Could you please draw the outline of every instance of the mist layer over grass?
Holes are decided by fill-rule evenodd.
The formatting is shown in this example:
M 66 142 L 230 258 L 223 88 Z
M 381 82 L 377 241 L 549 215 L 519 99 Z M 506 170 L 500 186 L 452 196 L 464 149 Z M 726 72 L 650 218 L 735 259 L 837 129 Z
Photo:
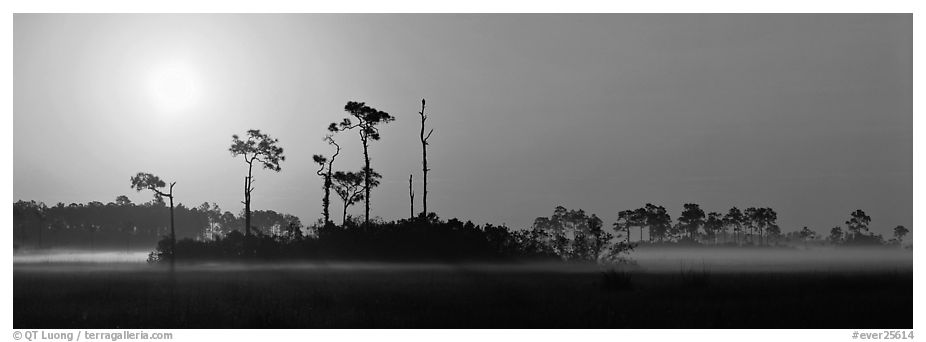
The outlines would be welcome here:
M 799 272 L 817 271 L 852 272 L 858 271 L 912 270 L 913 264 L 912 250 L 893 248 L 821 248 L 803 249 L 781 248 L 674 248 L 642 247 L 631 252 L 629 257 L 635 264 L 634 270 L 652 272 L 673 272 L 683 270 L 704 270 L 715 272 Z M 490 271 L 502 271 L 511 272 L 544 270 L 554 272 L 598 272 L 602 267 L 593 264 L 548 262 L 462 263 L 417 263 L 343 262 L 333 260 L 327 261 L 269 263 L 260 265 L 217 262 L 213 263 L 194 263 L 181 266 L 189 269 L 210 270 L 289 269 L 308 271 L 319 270 L 457 270 L 461 267 Z M 70 269 L 105 270 L 160 269 L 146 263 L 148 252 L 56 250 L 20 252 L 14 255 L 14 264 L 17 269 L 50 270 L 66 271 Z
M 14 265 L 27 264 L 50 263 L 59 263 L 63 264 L 72 263 L 101 263 L 105 264 L 110 263 L 146 263 L 149 251 L 139 250 L 132 251 L 116 250 L 97 251 L 70 249 L 44 249 L 42 250 L 35 250 L 19 251 L 13 255 L 13 259 Z
M 646 247 L 633 250 L 631 257 L 643 270 L 659 272 L 693 269 L 703 269 L 715 272 L 796 272 L 819 271 L 851 272 L 858 271 L 911 270 L 913 265 L 913 251 L 897 248 L 815 248 L 807 249 L 785 248 L 670 248 Z

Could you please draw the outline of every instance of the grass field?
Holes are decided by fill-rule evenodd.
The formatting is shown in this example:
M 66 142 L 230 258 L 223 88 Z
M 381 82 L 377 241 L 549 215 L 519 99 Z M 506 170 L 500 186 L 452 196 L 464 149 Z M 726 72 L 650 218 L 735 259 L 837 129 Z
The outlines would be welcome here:
M 122 269 L 66 267 L 58 269 L 41 265 L 33 267 L 14 267 L 14 328 L 617 328 L 913 328 L 913 271 L 853 272 L 718 272 L 700 271 L 603 273 L 593 269 L 574 271 L 536 267 L 488 267 L 465 265 L 334 267 L 181 267 L 173 274 L 162 268 L 138 265 Z

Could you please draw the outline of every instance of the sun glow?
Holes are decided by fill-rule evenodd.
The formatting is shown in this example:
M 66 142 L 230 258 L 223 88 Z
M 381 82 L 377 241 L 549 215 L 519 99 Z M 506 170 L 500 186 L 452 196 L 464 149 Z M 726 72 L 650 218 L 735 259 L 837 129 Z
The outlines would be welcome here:
M 200 93 L 200 81 L 195 70 L 191 65 L 184 63 L 171 63 L 161 65 L 153 69 L 148 77 L 148 88 L 153 101 L 159 108 L 166 112 L 174 113 L 189 109 L 196 105 L 199 99 Z

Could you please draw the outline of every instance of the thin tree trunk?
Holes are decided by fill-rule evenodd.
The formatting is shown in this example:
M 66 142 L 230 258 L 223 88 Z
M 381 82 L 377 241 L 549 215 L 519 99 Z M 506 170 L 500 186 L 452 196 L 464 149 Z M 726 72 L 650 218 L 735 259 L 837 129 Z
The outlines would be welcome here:
M 244 191 L 245 193 L 245 234 L 246 237 L 250 236 L 250 194 L 249 190 L 250 176 L 245 177 L 245 183 L 244 181 L 245 189 Z
M 176 249 L 176 240 L 174 220 L 174 213 L 173 209 L 174 209 L 172 189 L 174 184 L 172 182 L 169 195 L 170 209 L 170 216 L 171 238 L 171 268 L 173 268 L 175 263 Z
M 422 105 L 421 110 L 419 113 L 421 117 L 421 121 L 420 138 L 422 146 L 422 160 L 423 182 L 423 191 L 422 195 L 423 207 L 423 212 L 424 216 L 428 216 L 427 201 L 427 176 L 429 170 L 427 164 L 427 147 L 428 143 L 427 141 L 433 131 L 433 129 L 425 136 L 425 122 L 427 118 L 424 113 L 425 111 L 425 99 L 422 99 Z
M 324 181 L 324 185 L 325 189 L 323 201 L 323 208 L 324 224 L 327 225 L 330 221 L 329 211 L 330 191 L 331 183 L 330 178 L 331 176 L 330 169 Z
M 344 203 L 342 215 L 342 227 L 344 227 L 346 223 L 346 213 L 348 206 L 348 205 L 347 201 L 344 201 Z
M 326 225 L 330 223 L 329 206 L 330 208 L 330 189 L 332 186 L 332 174 L 333 164 L 340 151 L 340 146 L 330 137 L 330 142 L 336 146 L 337 150 L 332 156 L 328 164 L 327 169 L 328 167 L 327 173 L 325 177 L 324 183 L 325 191 L 323 200 L 323 204 L 324 224 Z
M 413 175 L 409 174 L 409 186 L 410 206 L 410 219 L 414 219 L 414 194 L 412 184 L 413 186 Z
M 249 164 L 248 175 L 245 180 L 245 220 L 246 218 L 245 227 L 246 232 L 245 235 L 246 237 L 250 236 L 251 220 L 250 204 L 251 202 L 250 196 L 251 192 L 252 168 L 253 168 L 253 158 L 252 161 L 247 164 Z

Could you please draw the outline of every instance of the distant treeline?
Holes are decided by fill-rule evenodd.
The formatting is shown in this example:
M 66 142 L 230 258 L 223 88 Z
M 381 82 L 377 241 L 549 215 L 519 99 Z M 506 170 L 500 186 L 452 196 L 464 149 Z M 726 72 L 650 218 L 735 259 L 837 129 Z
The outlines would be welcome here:
M 625 233 L 627 242 L 635 241 L 644 244 L 724 245 L 745 246 L 761 246 L 807 244 L 852 245 L 857 246 L 871 245 L 900 244 L 909 231 L 905 226 L 896 226 L 893 230 L 893 239 L 885 240 L 882 235 L 873 233 L 869 229 L 872 219 L 862 210 L 856 210 L 850 213 L 844 227 L 838 225 L 830 228 L 827 235 L 820 234 L 805 226 L 799 230 L 783 233 L 777 222 L 778 215 L 774 209 L 766 207 L 749 207 L 743 210 L 733 206 L 726 213 L 712 212 L 705 213 L 698 204 L 688 203 L 683 205 L 683 210 L 674 224 L 665 207 L 647 203 L 643 208 L 619 211 L 617 220 L 612 226 L 614 230 Z M 533 229 L 541 229 L 562 235 L 563 227 L 574 225 L 571 218 L 585 215 L 581 210 L 574 211 L 559 206 L 550 218 L 540 217 L 535 220 Z
M 115 201 L 106 204 L 96 201 L 83 204 L 68 204 L 60 203 L 48 207 L 44 203 L 32 201 L 19 201 L 13 204 L 13 226 L 14 248 L 64 248 L 87 249 L 152 249 L 160 238 L 169 235 L 169 209 L 160 198 L 141 204 L 132 203 L 126 196 L 118 196 Z M 244 228 L 244 216 L 221 210 L 216 204 L 203 203 L 199 206 L 190 208 L 180 204 L 174 208 L 176 231 L 178 238 L 210 240 Z M 298 217 L 269 210 L 252 211 L 252 227 L 263 230 L 267 234 L 276 235 L 288 229 L 305 229 Z
M 305 226 L 298 217 L 269 210 L 252 211 L 253 245 L 245 249 L 243 230 L 245 217 L 221 210 L 216 204 L 204 203 L 191 209 L 179 203 L 174 209 L 178 253 L 193 258 L 257 257 L 261 258 L 298 257 L 344 259 L 455 259 L 546 258 L 593 261 L 616 256 L 632 246 L 648 245 L 799 246 L 828 244 L 833 245 L 872 245 L 899 244 L 909 231 L 903 225 L 894 228 L 894 238 L 886 241 L 881 236 L 867 231 L 871 220 L 862 210 L 852 212 L 844 230 L 837 225 L 825 237 L 808 228 L 782 234 L 776 223 L 777 215 L 771 208 L 730 209 L 725 215 L 703 212 L 697 204 L 687 204 L 675 223 L 663 207 L 649 204 L 639 209 L 619 211 L 617 220 L 609 228 L 594 214 L 557 206 L 550 217 L 538 217 L 530 229 L 516 229 L 488 224 L 481 226 L 455 219 L 441 221 L 433 212 L 428 216 L 391 222 L 373 221 L 367 227 L 357 218 L 349 218 L 340 226 L 330 223 Z M 169 234 L 168 208 L 158 199 L 142 204 L 134 204 L 124 195 L 109 203 L 59 204 L 50 207 L 35 201 L 14 202 L 14 243 L 16 248 L 150 249 Z M 165 238 L 158 247 L 159 253 L 170 251 Z

